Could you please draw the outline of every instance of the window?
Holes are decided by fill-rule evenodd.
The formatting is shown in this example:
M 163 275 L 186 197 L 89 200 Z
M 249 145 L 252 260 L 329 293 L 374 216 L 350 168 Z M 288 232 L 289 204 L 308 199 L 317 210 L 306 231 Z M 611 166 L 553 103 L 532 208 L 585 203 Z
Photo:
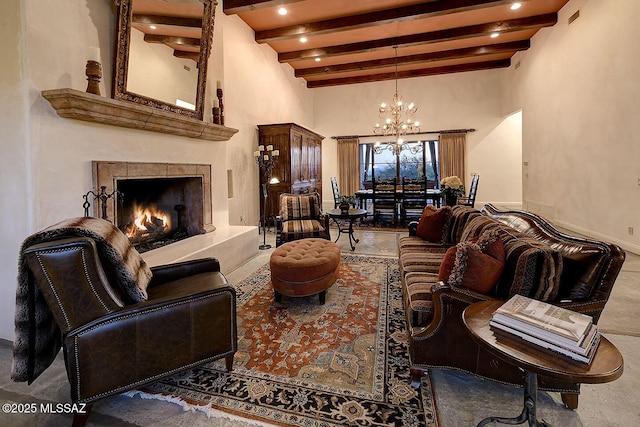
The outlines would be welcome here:
M 396 156 L 388 147 L 388 143 L 381 143 L 382 153 L 375 154 L 373 143 L 365 143 L 360 145 L 360 175 L 361 188 L 370 189 L 372 178 L 379 179 L 388 179 L 397 178 L 400 183 L 403 177 L 415 179 L 422 178 L 426 175 L 427 180 L 439 181 L 438 172 L 437 141 L 410 141 L 404 143 L 410 148 L 420 147 L 420 151 L 414 154 L 408 149 L 404 149 Z

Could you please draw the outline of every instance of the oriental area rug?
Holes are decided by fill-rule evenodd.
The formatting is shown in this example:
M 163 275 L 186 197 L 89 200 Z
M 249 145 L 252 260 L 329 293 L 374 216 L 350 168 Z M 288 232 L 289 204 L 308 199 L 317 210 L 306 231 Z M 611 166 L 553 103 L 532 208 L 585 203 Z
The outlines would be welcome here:
M 242 282 L 234 285 L 237 289 L 238 347 L 232 372 L 226 372 L 223 360 L 162 380 L 140 390 L 149 397 L 172 401 L 214 416 L 225 416 L 219 412 L 280 426 L 438 426 L 438 422 L 430 377 L 424 376 L 419 391 L 410 387 L 409 377 L 407 333 L 397 259 L 344 254 L 341 260 L 338 280 L 328 289 L 325 305 L 319 305 L 318 296 L 285 299 L 275 304 L 268 265 L 264 265 Z

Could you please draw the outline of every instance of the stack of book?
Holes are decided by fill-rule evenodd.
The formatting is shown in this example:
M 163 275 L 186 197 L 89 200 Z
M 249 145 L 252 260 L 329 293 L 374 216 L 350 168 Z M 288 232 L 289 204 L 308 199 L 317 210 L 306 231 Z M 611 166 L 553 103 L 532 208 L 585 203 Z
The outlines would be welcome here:
M 493 331 L 501 336 L 522 340 L 567 356 L 574 360 L 588 364 L 592 361 L 600 340 L 600 333 L 591 316 L 586 315 L 522 296 L 516 294 L 493 313 L 490 325 Z

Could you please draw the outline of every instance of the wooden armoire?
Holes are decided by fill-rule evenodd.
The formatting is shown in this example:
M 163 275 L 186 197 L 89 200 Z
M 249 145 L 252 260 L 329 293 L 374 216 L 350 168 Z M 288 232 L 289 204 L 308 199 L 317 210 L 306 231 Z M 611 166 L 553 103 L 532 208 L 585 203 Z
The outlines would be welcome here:
M 322 198 L 321 144 L 324 137 L 294 123 L 258 125 L 259 133 L 259 145 L 273 145 L 274 149 L 279 151 L 279 156 L 275 164 L 271 177 L 266 178 L 267 182 L 274 177 L 281 181 L 277 184 L 267 184 L 268 194 L 266 215 L 268 224 L 273 224 L 279 208 L 279 195 L 283 193 L 304 194 L 316 191 Z M 260 190 L 260 214 L 264 216 L 263 207 L 263 194 Z M 259 176 L 261 189 L 265 180 L 261 170 Z

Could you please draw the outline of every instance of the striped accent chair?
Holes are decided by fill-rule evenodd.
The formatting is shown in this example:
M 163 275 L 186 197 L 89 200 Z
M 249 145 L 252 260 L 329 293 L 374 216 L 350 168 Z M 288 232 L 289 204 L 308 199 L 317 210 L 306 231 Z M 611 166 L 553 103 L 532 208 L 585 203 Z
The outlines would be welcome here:
M 282 243 L 307 238 L 324 238 L 330 241 L 329 216 L 321 212 L 321 205 L 319 193 L 301 194 L 292 194 L 284 193 L 280 195 L 279 204 L 279 214 L 276 218 L 276 246 L 280 246 Z

